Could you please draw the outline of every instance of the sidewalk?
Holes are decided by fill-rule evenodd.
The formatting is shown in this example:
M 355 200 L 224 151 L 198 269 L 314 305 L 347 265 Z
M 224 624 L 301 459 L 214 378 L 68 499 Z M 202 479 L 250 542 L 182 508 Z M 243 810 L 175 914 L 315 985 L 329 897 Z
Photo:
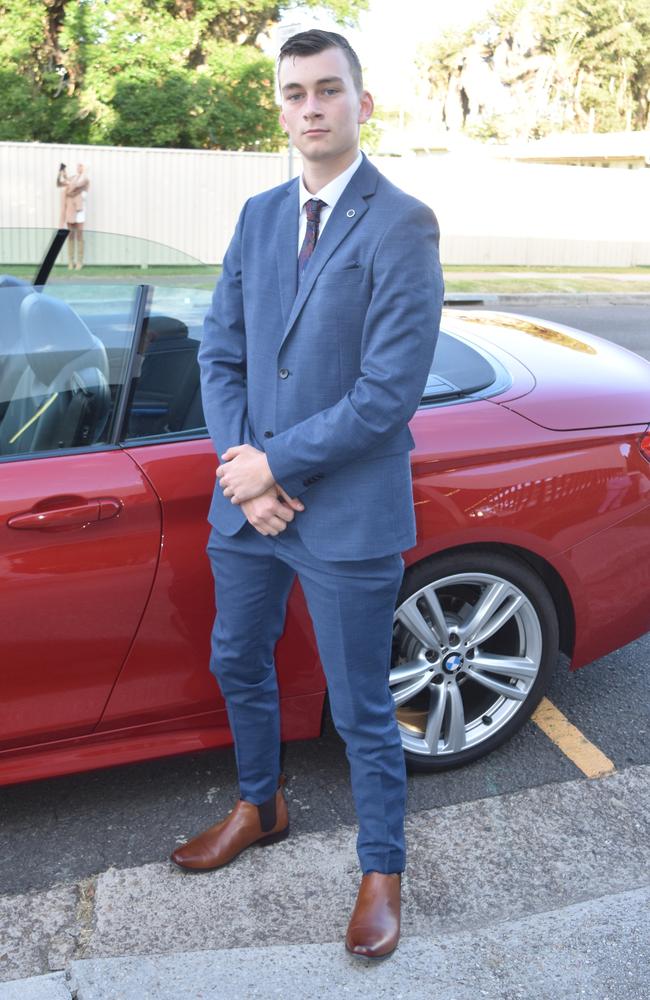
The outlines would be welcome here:
M 387 962 L 370 965 L 347 958 L 341 943 L 357 886 L 354 830 L 345 828 L 332 835 L 308 834 L 261 851 L 249 850 L 231 866 L 210 875 L 192 876 L 162 862 L 124 870 L 111 869 L 89 880 L 23 896 L 0 899 L 0 978 L 0 1000 L 268 1000 L 307 1000 L 348 997 L 434 1000 L 644 1000 L 650 967 L 650 766 L 637 766 L 598 780 L 580 779 L 415 814 L 408 818 L 409 868 L 404 883 L 404 936 L 397 954 Z
M 600 898 L 519 920 L 508 921 L 483 929 L 433 937 L 406 937 L 391 961 L 371 965 L 347 959 L 339 943 L 193 952 L 147 958 L 106 959 L 72 962 L 69 978 L 64 973 L 11 985 L 11 1000 L 189 1000 L 196 998 L 267 1000 L 272 997 L 311 1000 L 350 996 L 381 1000 L 476 1000 L 480 998 L 510 998 L 518 1000 L 558 1000 L 580 998 L 604 1000 L 642 1000 L 648 970 L 641 967 L 650 929 L 650 888 Z M 635 967 L 633 955 L 639 955 L 639 964 Z

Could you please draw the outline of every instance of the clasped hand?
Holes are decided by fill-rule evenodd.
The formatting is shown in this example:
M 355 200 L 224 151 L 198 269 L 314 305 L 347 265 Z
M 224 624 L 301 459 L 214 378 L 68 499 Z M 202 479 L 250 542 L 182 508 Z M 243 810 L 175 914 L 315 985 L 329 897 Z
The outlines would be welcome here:
M 260 495 L 271 487 L 274 481 L 265 453 L 249 445 L 245 444 L 229 448 L 223 455 L 222 460 L 223 464 L 217 469 L 217 478 L 225 496 L 230 498 L 232 503 L 239 504 Z
M 273 479 L 265 454 L 249 445 L 242 445 L 228 449 L 222 456 L 223 464 L 217 470 L 218 482 L 224 493 L 235 504 L 239 504 L 249 523 L 261 534 L 275 536 L 285 529 L 297 512 L 304 511 L 304 506 L 300 500 L 290 497 Z
M 299 499 L 290 498 L 282 488 L 276 484 L 263 494 L 241 504 L 241 508 L 250 524 L 261 534 L 275 536 L 281 533 L 294 518 L 296 512 L 304 511 L 304 506 Z

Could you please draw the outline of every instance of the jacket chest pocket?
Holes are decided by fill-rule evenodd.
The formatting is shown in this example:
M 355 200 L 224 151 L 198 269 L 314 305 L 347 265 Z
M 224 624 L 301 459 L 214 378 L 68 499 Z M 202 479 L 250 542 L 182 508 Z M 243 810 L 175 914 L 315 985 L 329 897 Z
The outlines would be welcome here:
M 357 287 L 364 283 L 366 275 L 366 268 L 358 266 L 336 269 L 327 269 L 320 274 L 316 282 L 316 287 L 320 289 L 325 287 L 330 288 L 342 288 Z

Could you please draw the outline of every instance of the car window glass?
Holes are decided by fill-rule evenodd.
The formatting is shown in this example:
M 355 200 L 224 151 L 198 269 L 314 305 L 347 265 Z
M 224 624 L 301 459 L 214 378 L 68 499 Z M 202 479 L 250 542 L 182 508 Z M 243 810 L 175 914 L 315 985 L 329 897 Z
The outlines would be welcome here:
M 100 292 L 90 284 L 68 283 L 35 288 L 24 279 L 6 273 L 0 276 L 0 457 L 5 457 L 104 445 L 110 440 L 112 417 L 124 386 L 135 333 L 135 307 L 139 288 L 102 286 Z
M 0 227 L 0 275 L 9 272 L 14 276 L 29 281 L 34 280 L 40 263 L 43 259 L 57 231 L 50 227 L 37 228 L 25 227 Z
M 145 321 L 141 370 L 131 400 L 126 424 L 125 441 L 143 438 L 207 433 L 201 402 L 199 370 L 197 356 L 202 333 L 203 319 L 209 306 L 214 276 L 198 276 L 198 284 L 159 284 L 154 287 L 149 310 Z
M 0 371 L 0 455 L 72 446 L 116 440 L 113 427 L 115 414 L 128 401 L 124 435 L 126 439 L 206 432 L 198 387 L 197 351 L 204 317 L 215 280 L 215 270 L 183 252 L 142 238 L 83 230 L 82 245 L 73 246 L 72 234 L 45 229 L 0 230 L 0 274 L 5 273 L 4 306 L 0 321 L 5 331 L 2 347 L 4 358 Z M 30 284 L 38 273 L 46 281 L 44 302 L 70 340 L 74 328 L 79 349 L 89 334 L 100 343 L 86 342 L 99 353 L 91 360 L 109 384 L 109 415 L 73 437 L 66 428 L 57 429 L 61 398 L 45 391 L 49 386 L 17 384 L 28 364 L 20 318 L 22 298 L 36 291 Z M 148 300 L 143 329 L 134 331 L 138 287 L 147 285 Z M 49 342 L 40 345 L 40 354 L 48 353 L 50 368 L 65 348 Z M 14 393 L 28 393 L 19 408 Z M 8 408 L 9 414 L 2 431 L 2 421 Z M 61 375 L 49 370 L 42 375 Z M 133 359 L 134 350 L 143 356 Z
M 423 405 L 442 404 L 489 396 L 501 391 L 508 385 L 510 380 L 508 374 L 500 363 L 486 353 L 456 335 L 441 330 L 437 342 L 432 365 L 423 396 Z
M 81 245 L 76 244 L 67 232 L 50 228 L 0 228 L 0 273 L 8 272 L 15 276 L 33 282 L 58 232 L 69 236 L 58 245 L 58 252 L 51 261 L 53 266 L 48 281 L 76 279 L 129 284 L 139 284 L 146 280 L 150 270 L 160 274 L 199 272 L 210 275 L 215 270 L 182 251 L 144 238 L 127 235 L 94 231 L 85 227 L 79 235 Z M 82 274 L 68 275 L 70 270 L 81 270 Z

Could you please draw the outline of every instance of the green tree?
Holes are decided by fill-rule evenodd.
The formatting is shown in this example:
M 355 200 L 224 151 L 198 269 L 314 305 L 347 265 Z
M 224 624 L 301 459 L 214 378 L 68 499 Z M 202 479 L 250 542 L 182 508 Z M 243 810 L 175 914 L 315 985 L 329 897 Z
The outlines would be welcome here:
M 227 149 L 270 150 L 282 148 L 287 142 L 279 124 L 274 95 L 274 65 L 253 46 L 240 46 L 230 42 L 212 42 L 206 52 L 205 71 L 200 74 L 195 86 L 195 102 L 192 114 L 193 145 L 208 148 L 222 147 Z
M 464 127 L 474 135 L 495 139 L 543 135 L 552 130 L 601 131 L 648 127 L 650 86 L 650 6 L 646 0 L 500 0 L 487 15 L 464 33 L 448 34 L 421 52 L 421 63 L 436 97 L 464 103 L 462 110 Z M 483 64 L 488 68 L 505 105 L 509 99 L 508 113 L 494 106 L 481 107 L 480 98 L 471 92 L 472 73 Z
M 48 102 L 30 80 L 11 70 L 0 70 L 0 90 L 2 94 L 2 138 L 6 141 L 28 142 L 37 140 L 48 129 L 47 116 Z
M 284 145 L 273 97 L 274 64 L 257 45 L 261 35 L 269 30 L 288 9 L 326 7 L 342 24 L 354 22 L 369 0 L 288 0 L 278 3 L 253 0 L 241 3 L 227 0 L 8 0 L 0 5 L 0 63 L 5 69 L 11 114 L 0 121 L 0 139 L 14 139 L 233 149 L 276 149 Z
M 648 123 L 648 92 L 650 88 L 650 5 L 644 0 L 599 0 L 595 3 L 588 3 L 583 0 L 565 0 L 559 10 L 552 41 L 556 48 L 566 43 L 564 39 L 571 39 L 574 59 L 573 96 L 575 113 L 581 125 L 592 124 L 600 131 L 630 127 L 645 128 Z

